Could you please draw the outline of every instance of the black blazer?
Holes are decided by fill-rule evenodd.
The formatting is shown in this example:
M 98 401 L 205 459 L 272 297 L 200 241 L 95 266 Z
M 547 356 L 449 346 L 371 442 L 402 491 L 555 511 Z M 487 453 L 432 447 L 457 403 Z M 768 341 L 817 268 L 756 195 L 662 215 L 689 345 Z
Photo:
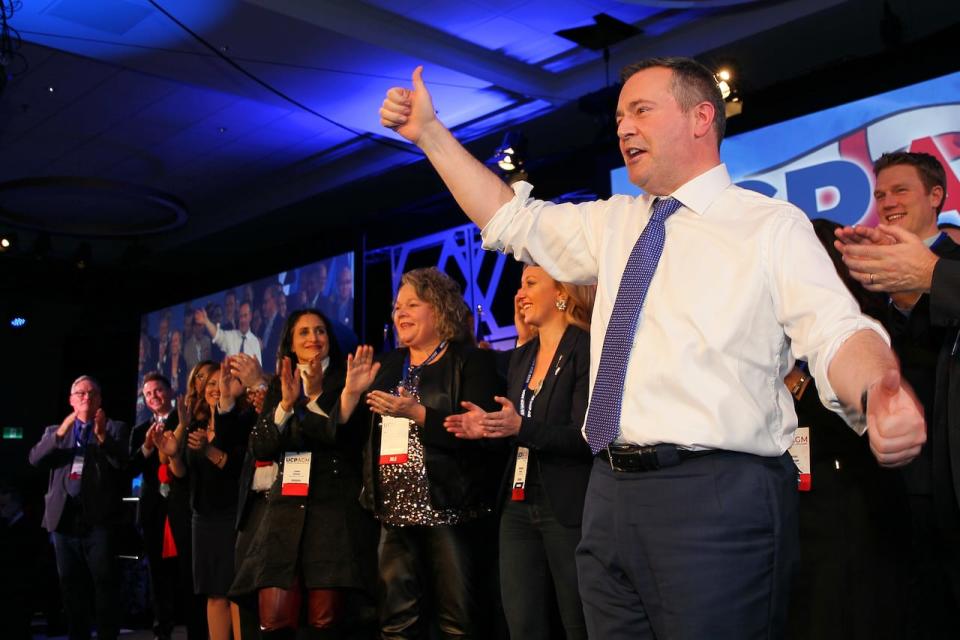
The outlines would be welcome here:
M 146 434 L 153 422 L 153 415 L 150 419 L 135 426 L 130 433 L 128 474 L 131 480 L 141 473 L 143 474 L 141 489 L 137 509 L 137 524 L 143 529 L 152 529 L 162 525 L 167 512 L 166 503 L 160 495 L 160 485 L 157 473 L 159 466 L 159 453 L 155 451 L 145 459 L 141 448 L 144 443 Z M 177 428 L 178 422 L 178 414 L 176 410 L 172 410 L 164 424 L 164 431 L 171 431 Z
M 590 335 L 586 331 L 570 325 L 563 334 L 541 389 L 533 403 L 532 418 L 521 417 L 521 430 L 512 441 L 509 462 L 501 484 L 502 500 L 510 500 L 517 446 L 530 448 L 530 463 L 528 474 L 534 470 L 539 474 L 543 488 L 559 522 L 567 526 L 580 526 L 587 485 L 592 465 L 592 455 L 581 431 L 588 404 L 590 355 L 589 348 Z M 520 397 L 531 365 L 539 349 L 539 337 L 514 350 L 511 358 L 508 379 L 508 396 L 519 412 Z
M 439 386 L 425 385 L 420 389 L 421 403 L 426 407 L 426 420 L 421 432 L 424 451 L 424 460 L 433 507 L 452 508 L 494 507 L 495 495 L 504 465 L 503 448 L 500 444 L 456 438 L 442 426 L 447 415 L 464 412 L 459 402 L 470 401 L 490 412 L 499 406 L 492 398 L 503 393 L 503 381 L 497 374 L 495 361 L 491 352 L 463 344 L 451 342 L 442 358 L 429 366 L 431 373 L 438 372 L 443 381 Z M 369 438 L 364 453 L 362 504 L 371 510 L 379 503 L 377 485 L 381 428 L 378 414 L 369 411 L 364 398 L 350 421 L 359 419 L 370 422 Z M 379 359 L 382 366 L 370 390 L 393 391 L 401 378 L 403 364 L 410 350 L 403 348 L 385 354 Z
M 106 425 L 106 437 L 102 445 L 91 435 L 85 453 L 85 461 L 81 478 L 80 498 L 85 521 L 91 525 L 118 525 L 123 519 L 122 499 L 127 483 L 126 467 L 129 429 L 125 423 L 111 420 Z M 74 442 L 71 434 L 58 440 L 55 433 L 61 425 L 47 426 L 41 440 L 28 452 L 31 465 L 50 470 L 48 490 L 45 496 L 45 510 L 42 524 L 47 531 L 54 532 L 58 527 L 68 496 L 66 483 L 74 456 Z
M 933 447 L 939 447 L 945 454 L 934 459 L 934 475 L 944 486 L 952 485 L 954 497 L 960 505 L 960 247 L 946 238 L 937 246 L 937 252 L 942 259 L 935 266 L 929 299 L 931 324 L 942 329 L 943 337 L 938 356 L 936 379 L 936 389 L 933 416 Z M 948 465 L 952 473 L 946 472 Z
M 914 390 L 924 409 L 928 432 L 927 442 L 916 459 L 901 470 L 909 494 L 932 495 L 934 483 L 960 483 L 960 471 L 954 471 L 951 479 L 946 462 L 949 455 L 955 460 L 954 467 L 960 464 L 960 437 L 954 432 L 952 444 L 948 436 L 947 405 L 957 401 L 951 397 L 951 386 L 955 396 L 958 389 L 956 356 L 951 356 L 960 320 L 960 248 L 945 235 L 932 249 L 941 258 L 935 270 L 931 293 L 922 295 L 907 317 L 890 305 L 884 323 L 890 333 L 893 348 L 901 362 L 902 373 Z M 954 425 L 954 431 L 960 430 L 960 425 Z M 954 412 L 960 409 L 955 403 Z

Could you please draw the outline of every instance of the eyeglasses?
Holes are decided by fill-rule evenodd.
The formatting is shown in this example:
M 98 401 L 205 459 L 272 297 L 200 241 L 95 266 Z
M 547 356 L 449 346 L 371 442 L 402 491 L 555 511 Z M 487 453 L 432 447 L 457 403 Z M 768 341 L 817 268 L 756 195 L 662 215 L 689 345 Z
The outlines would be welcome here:
M 98 395 L 98 392 L 95 390 L 91 390 L 87 391 L 75 391 L 71 392 L 71 396 L 82 397 L 82 396 L 91 397 Z

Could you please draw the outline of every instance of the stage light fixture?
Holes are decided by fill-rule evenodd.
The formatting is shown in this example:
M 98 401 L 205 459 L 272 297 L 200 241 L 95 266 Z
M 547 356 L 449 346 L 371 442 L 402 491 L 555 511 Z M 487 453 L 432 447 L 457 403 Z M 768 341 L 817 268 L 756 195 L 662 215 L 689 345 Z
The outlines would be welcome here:
M 11 327 L 16 328 L 20 328 L 24 327 L 27 323 L 26 318 L 20 316 L 16 316 L 11 319 L 9 323 Z
M 524 169 L 526 150 L 526 140 L 523 135 L 515 131 L 511 131 L 506 133 L 501 144 L 488 163 L 496 165 L 502 177 L 510 184 L 520 180 L 526 179 L 527 175 Z
M 725 104 L 725 109 L 726 117 L 728 118 L 741 114 L 743 107 L 743 103 L 735 86 L 733 73 L 729 68 L 723 67 L 715 72 L 715 78 Z
M 6 253 L 11 252 L 16 248 L 17 242 L 17 235 L 13 232 L 2 232 L 0 235 L 0 253 Z

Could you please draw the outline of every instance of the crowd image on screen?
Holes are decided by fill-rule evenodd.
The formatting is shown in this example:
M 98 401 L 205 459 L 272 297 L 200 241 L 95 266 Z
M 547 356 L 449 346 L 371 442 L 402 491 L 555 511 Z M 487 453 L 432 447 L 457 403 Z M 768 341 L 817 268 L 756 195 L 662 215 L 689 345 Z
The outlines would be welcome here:
M 357 344 L 354 323 L 354 256 L 348 253 L 212 294 L 203 296 L 145 315 L 141 323 L 138 364 L 138 395 L 145 374 L 154 371 L 162 373 L 170 382 L 173 393 L 177 396 L 185 392 L 187 375 L 197 363 L 211 359 L 218 361 L 238 353 L 253 355 L 268 374 L 275 373 L 277 348 L 284 323 L 291 312 L 305 308 L 317 308 L 331 319 L 332 329 L 347 347 Z M 149 412 L 142 397 L 137 398 L 137 420 L 147 419 Z

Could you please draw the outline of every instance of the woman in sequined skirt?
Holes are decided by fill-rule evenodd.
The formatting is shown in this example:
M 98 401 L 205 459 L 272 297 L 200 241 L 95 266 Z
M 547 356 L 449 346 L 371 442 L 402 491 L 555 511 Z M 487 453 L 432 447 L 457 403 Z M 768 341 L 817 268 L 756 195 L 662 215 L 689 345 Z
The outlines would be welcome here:
M 494 396 L 503 392 L 492 353 L 474 348 L 466 321 L 467 309 L 457 283 L 435 268 L 412 270 L 403 276 L 393 313 L 396 334 L 403 347 L 387 354 L 371 369 L 367 385 L 347 385 L 340 405 L 346 410 L 339 418 L 371 425 L 364 461 L 364 504 L 373 511 L 382 526 L 379 560 L 379 612 L 382 638 L 426 637 L 432 627 L 444 637 L 485 637 L 481 621 L 488 569 L 477 565 L 484 552 L 495 546 L 491 515 L 504 458 L 500 450 L 485 443 L 456 438 L 442 427 L 446 416 L 463 411 L 461 403 L 467 401 L 492 409 Z M 369 388 L 364 403 L 359 390 Z

